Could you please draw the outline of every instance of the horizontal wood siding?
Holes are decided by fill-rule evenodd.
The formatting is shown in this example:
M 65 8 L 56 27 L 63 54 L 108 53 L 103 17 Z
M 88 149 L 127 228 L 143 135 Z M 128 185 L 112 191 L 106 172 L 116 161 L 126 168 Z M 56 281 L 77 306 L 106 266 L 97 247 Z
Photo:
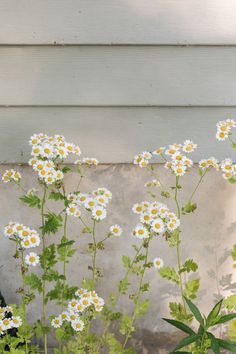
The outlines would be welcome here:
M 124 105 L 156 105 L 160 106 L 197 105 L 201 106 L 216 105 L 236 105 L 236 47 L 231 48 L 213 47 L 189 48 L 173 47 L 117 47 L 111 48 L 106 47 L 75 47 L 63 48 L 41 47 L 21 47 L 0 48 L 0 105 Z
M 97 156 L 102 163 L 124 163 L 131 162 L 134 154 L 145 149 L 152 150 L 158 146 L 190 138 L 200 145 L 194 157 L 194 162 L 207 155 L 215 155 L 220 158 L 232 154 L 228 143 L 217 143 L 215 139 L 215 125 L 218 120 L 236 116 L 236 0 L 230 0 L 39 0 L 0 1 L 0 162 L 26 162 L 29 156 L 28 138 L 34 132 L 62 133 L 70 140 L 79 143 L 86 156 Z
M 215 125 L 218 120 L 231 117 L 236 115 L 236 108 L 132 108 L 111 107 L 107 108 L 91 107 L 86 108 L 78 107 L 37 107 L 18 107 L 14 108 L 0 108 L 0 162 L 26 162 L 29 157 L 28 139 L 35 132 L 41 132 L 50 134 L 63 133 L 71 141 L 79 144 L 82 150 L 83 157 L 97 157 L 102 163 L 126 163 L 131 162 L 134 155 L 144 150 L 152 151 L 157 147 L 176 142 L 180 143 L 189 138 L 198 143 L 198 148 L 192 156 L 195 162 L 204 157 L 215 156 L 221 159 L 225 156 L 233 156 L 234 152 L 226 142 L 218 143 L 215 138 L 216 129 Z
M 236 7 L 236 0 L 112 0 L 1 0 L 0 5 L 0 42 L 7 44 L 51 44 L 55 43 L 62 44 L 122 44 L 126 43 L 137 44 L 231 44 L 236 42 L 236 29 L 235 25 Z

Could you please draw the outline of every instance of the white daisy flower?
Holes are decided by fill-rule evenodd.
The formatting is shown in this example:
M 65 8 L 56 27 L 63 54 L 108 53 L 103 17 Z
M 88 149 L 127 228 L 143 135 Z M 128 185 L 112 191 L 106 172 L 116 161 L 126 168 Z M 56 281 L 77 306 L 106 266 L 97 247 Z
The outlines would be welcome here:
M 84 328 L 84 322 L 81 320 L 76 320 L 75 322 L 74 320 L 71 324 L 72 328 L 77 332 L 82 331 Z
M 62 320 L 61 316 L 57 316 L 59 317 L 54 317 L 56 318 L 52 319 L 51 323 L 52 327 L 56 328 L 60 328 L 62 324 L 63 321 Z
M 36 253 L 32 252 L 29 253 L 29 254 L 25 256 L 25 263 L 30 266 L 37 266 L 39 263 L 39 257 Z
M 143 210 L 143 208 L 141 204 L 139 203 L 137 203 L 133 205 L 132 210 L 135 214 L 141 214 Z
M 186 166 L 174 166 L 173 168 L 173 172 L 174 172 L 176 176 L 183 176 L 186 172 Z
M 167 147 L 161 147 L 159 148 L 158 148 L 152 152 L 152 154 L 157 155 L 162 155 L 164 152 L 166 148 Z
M 223 141 L 227 139 L 228 137 L 228 133 L 226 132 L 221 131 L 217 131 L 216 135 L 216 139 L 220 141 Z
M 153 261 L 154 267 L 158 269 L 161 269 L 164 265 L 164 263 L 162 259 L 160 258 L 155 258 Z
M 22 320 L 20 316 L 12 316 L 11 321 L 11 327 L 14 328 L 19 328 L 22 324 Z
M 110 230 L 111 234 L 115 236 L 121 236 L 122 232 L 122 229 L 119 225 L 115 224 L 116 225 L 112 225 L 109 230 Z
M 145 151 L 141 153 L 141 156 L 144 158 L 142 159 L 148 160 L 152 158 L 152 154 L 150 152 L 146 151 Z
M 165 227 L 163 220 L 161 218 L 157 218 L 153 220 L 152 225 L 152 230 L 156 233 L 160 234 L 164 233 L 166 228 Z
M 189 140 L 186 140 L 183 145 L 182 150 L 186 153 L 190 153 L 194 151 L 197 147 L 197 143 L 196 145 L 193 141 Z
M 107 214 L 106 210 L 101 206 L 96 206 L 92 211 L 93 220 L 94 218 L 97 222 L 98 221 L 105 219 Z
M 147 230 L 142 224 L 138 224 L 134 230 L 133 231 L 133 235 L 140 239 L 148 238 L 149 235 Z

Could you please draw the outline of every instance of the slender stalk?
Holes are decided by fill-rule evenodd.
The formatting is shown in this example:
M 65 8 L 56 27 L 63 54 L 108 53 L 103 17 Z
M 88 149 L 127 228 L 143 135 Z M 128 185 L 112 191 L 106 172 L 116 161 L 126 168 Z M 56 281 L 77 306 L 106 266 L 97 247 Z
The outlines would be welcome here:
M 185 312 L 187 312 L 186 306 L 184 298 L 183 279 L 181 271 L 180 273 L 181 268 L 181 264 L 180 245 L 180 236 L 178 236 L 177 244 L 176 249 L 177 253 L 177 257 L 178 271 L 180 282 L 180 287 L 181 295 Z M 175 193 L 174 199 L 176 204 L 177 210 L 177 215 L 180 220 L 181 217 L 181 211 L 178 198 L 178 193 L 179 187 L 178 189 L 179 183 L 179 176 L 176 176 L 176 180 Z
M 143 242 L 140 247 L 137 249 L 133 259 L 131 263 L 129 268 L 127 269 L 126 270 L 125 274 L 123 278 L 123 280 L 128 278 L 128 277 L 135 262 L 143 247 Z M 101 339 L 102 340 L 105 336 L 108 330 L 111 323 L 111 320 L 108 320 L 104 328 L 103 333 Z M 114 299 L 112 304 L 113 308 L 116 306 L 121 295 L 120 290 L 116 295 L 115 299 Z
M 208 171 L 208 169 L 206 169 L 202 174 L 198 182 L 191 195 L 188 201 L 191 202 L 200 185 L 203 179 Z
M 92 263 L 92 267 L 93 275 L 92 273 L 93 288 L 95 287 L 96 275 L 96 261 L 97 251 L 97 247 L 95 231 L 96 222 L 94 219 L 93 224 L 92 234 L 93 240 L 93 250 Z
M 22 285 L 22 292 L 23 290 L 22 302 L 24 318 L 25 321 L 27 321 L 27 315 L 25 299 L 25 275 L 26 267 L 24 257 L 24 251 L 22 250 L 20 251 L 21 255 L 21 267 Z M 28 353 L 28 344 L 26 339 L 25 341 L 25 346 L 26 354 Z
M 46 328 L 47 324 L 46 309 L 46 291 L 45 287 L 46 283 L 44 279 L 43 278 L 42 285 L 42 297 L 43 305 L 42 303 L 43 309 L 43 318 L 42 316 L 44 331 L 44 353 L 46 354 L 48 353 L 47 346 L 47 332 Z M 44 211 L 45 206 L 46 202 L 46 199 L 47 189 L 46 185 L 44 185 L 42 202 L 41 207 L 41 214 L 42 226 L 43 228 L 45 224 Z M 43 252 L 45 251 L 46 245 L 45 235 L 42 231 L 42 240 Z
M 139 303 L 140 298 L 142 293 L 142 289 L 143 281 L 145 273 L 146 268 L 145 265 L 147 264 L 149 247 L 150 240 L 150 238 L 145 246 L 145 257 L 142 270 L 140 279 L 139 284 L 137 296 L 135 298 L 135 305 L 133 313 L 131 320 L 130 327 L 129 331 L 127 333 L 123 343 L 122 348 L 124 350 L 128 341 L 129 338 L 132 331 L 133 324 L 136 318 L 136 310 Z M 145 244 L 141 245 L 144 246 L 144 245 Z
M 63 261 L 63 275 L 64 277 L 63 281 L 62 298 L 62 313 L 64 310 L 64 296 L 65 292 L 66 276 L 66 256 Z M 66 243 L 67 239 L 67 223 L 68 217 L 67 213 L 65 213 L 64 224 L 64 233 L 63 237 Z

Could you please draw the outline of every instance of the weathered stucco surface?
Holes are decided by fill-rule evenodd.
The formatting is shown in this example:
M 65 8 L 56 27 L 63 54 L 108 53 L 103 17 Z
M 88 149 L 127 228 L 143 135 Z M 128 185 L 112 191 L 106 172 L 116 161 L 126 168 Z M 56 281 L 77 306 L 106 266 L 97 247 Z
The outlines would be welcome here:
M 212 171 L 206 178 L 195 199 L 198 205 L 196 212 L 183 218 L 182 227 L 182 258 L 191 257 L 199 263 L 199 275 L 201 279 L 200 295 L 198 301 L 203 311 L 208 311 L 217 294 L 223 293 L 223 288 L 234 288 L 229 275 L 234 272 L 229 252 L 236 239 L 236 187 L 226 182 L 219 173 Z M 109 206 L 107 219 L 98 226 L 98 237 L 103 238 L 110 225 L 117 223 L 121 225 L 124 231 L 122 237 L 109 239 L 105 249 L 98 258 L 98 266 L 103 269 L 104 276 L 96 290 L 106 299 L 116 286 L 124 271 L 121 265 L 121 255 L 126 254 L 132 256 L 133 252 L 132 244 L 141 242 L 130 237 L 130 231 L 137 221 L 137 217 L 130 211 L 133 203 L 149 199 L 143 187 L 144 183 L 150 178 L 147 170 L 142 170 L 132 165 L 100 165 L 96 171 L 89 171 L 81 186 L 82 191 L 87 192 L 99 187 L 105 186 L 113 192 L 113 198 Z M 137 323 L 141 330 L 136 336 L 137 346 L 148 338 L 146 351 L 140 349 L 139 353 L 157 353 L 162 337 L 158 332 L 170 332 L 172 329 L 160 319 L 168 314 L 168 302 L 172 299 L 178 299 L 178 289 L 160 277 L 156 270 L 147 271 L 147 278 L 152 288 L 148 296 L 151 301 L 151 308 L 147 315 Z M 41 225 L 38 210 L 25 207 L 18 199 L 22 193 L 15 185 L 1 183 L 0 192 L 1 215 L 0 220 L 1 231 L 4 225 L 10 221 L 18 221 L 37 229 Z M 20 285 L 19 272 L 19 266 L 13 257 L 14 251 L 14 245 L 1 235 L 0 244 L 0 278 L 1 290 L 8 303 L 19 302 L 19 295 L 15 294 L 15 289 Z M 89 275 L 88 267 L 91 258 L 86 254 L 86 246 L 90 239 L 90 235 L 81 233 L 82 227 L 74 218 L 69 218 L 68 236 L 76 241 L 78 251 L 68 269 L 68 277 L 71 284 L 79 286 L 83 276 Z M 162 257 L 166 265 L 176 265 L 176 255 L 174 249 L 170 249 L 165 241 L 161 239 L 157 239 L 151 243 L 150 260 L 157 256 Z M 183 189 L 180 193 L 182 202 L 187 200 L 196 184 L 199 177 L 196 167 L 192 172 L 183 178 Z M 28 189 L 35 187 L 36 177 L 30 167 L 22 166 L 15 166 L 22 174 L 22 184 Z M 162 166 L 158 166 L 161 178 L 166 185 L 174 185 L 174 179 Z M 35 301 L 30 307 L 30 319 L 35 319 L 39 317 L 40 301 Z M 68 192 L 76 188 L 78 177 L 75 173 L 66 178 Z M 132 302 L 126 298 L 120 301 L 119 308 L 128 312 L 132 312 Z M 48 242 L 54 242 L 60 235 L 50 236 Z M 50 305 L 49 313 L 57 313 L 57 309 Z M 165 200 L 169 207 L 174 210 L 173 202 Z M 8 166 L 1 165 L 0 170 L 1 175 Z M 54 209 L 55 203 L 51 202 L 50 209 Z M 136 286 L 135 281 L 131 284 L 134 291 Z M 230 291 L 226 290 L 224 295 Z

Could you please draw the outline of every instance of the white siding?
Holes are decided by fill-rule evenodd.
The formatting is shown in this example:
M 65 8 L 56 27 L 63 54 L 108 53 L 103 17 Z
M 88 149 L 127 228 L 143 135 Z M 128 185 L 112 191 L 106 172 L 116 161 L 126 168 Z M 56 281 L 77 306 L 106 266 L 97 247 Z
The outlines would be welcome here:
M 236 0 L 118 0 L 2 0 L 0 7 L 0 161 L 13 162 L 26 162 L 28 148 L 26 143 L 33 132 L 44 131 L 63 133 L 71 140 L 78 141 L 87 155 L 97 156 L 104 163 L 130 162 L 136 152 L 187 138 L 195 139 L 201 146 L 195 156 L 195 161 L 199 160 L 204 153 L 221 157 L 230 153 L 228 145 L 215 142 L 215 123 L 219 120 L 234 116 L 236 112 Z M 9 142 L 13 135 L 14 145 Z
M 215 121 L 236 115 L 236 108 L 162 108 L 156 108 L 86 107 L 16 107 L 14 108 L 0 108 L 0 140 L 1 144 L 0 157 L 0 162 L 24 162 L 28 160 L 29 154 L 28 138 L 35 132 L 46 132 L 50 134 L 61 132 L 72 141 L 79 144 L 82 150 L 83 156 L 95 156 L 103 163 L 129 163 L 135 154 L 144 150 L 152 151 L 157 147 L 176 142 L 182 143 L 186 138 L 190 138 L 197 142 L 199 147 L 193 155 L 195 162 L 208 155 L 222 158 L 226 156 L 232 156 L 233 152 L 228 143 L 218 143 L 215 138 Z
M 0 42 L 7 44 L 51 44 L 55 43 L 88 44 L 109 44 L 114 43 L 149 44 L 234 44 L 236 40 L 236 28 L 235 24 L 236 10 L 236 0 L 101 0 L 0 0 Z

